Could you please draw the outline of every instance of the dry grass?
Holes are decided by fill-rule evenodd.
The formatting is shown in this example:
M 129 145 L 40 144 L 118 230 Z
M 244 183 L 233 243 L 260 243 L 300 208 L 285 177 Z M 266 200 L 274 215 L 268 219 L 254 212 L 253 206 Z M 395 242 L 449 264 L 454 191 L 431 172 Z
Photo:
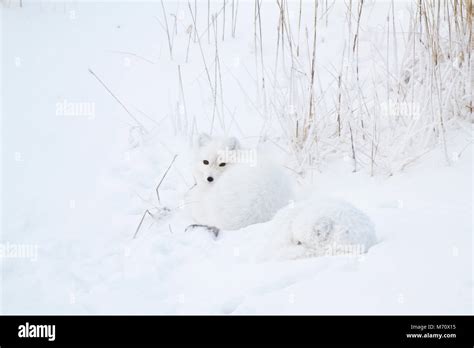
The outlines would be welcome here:
M 401 34 L 401 30 L 397 29 L 398 13 L 392 0 L 384 30 L 386 51 L 373 58 L 376 69 L 362 81 L 359 69 L 359 44 L 361 21 L 365 15 L 366 7 L 363 0 L 348 1 L 346 12 L 346 42 L 341 65 L 332 69 L 333 83 L 317 91 L 318 75 L 322 71 L 315 59 L 317 50 L 317 33 L 321 25 L 317 21 L 324 17 L 331 21 L 331 14 L 321 6 L 318 11 L 318 1 L 314 2 L 313 27 L 306 27 L 306 55 L 302 54 L 300 33 L 301 17 L 292 24 L 290 17 L 284 15 L 287 1 L 280 0 L 276 2 L 280 9 L 278 42 L 276 52 L 282 56 L 285 49 L 292 62 L 282 74 L 288 76 L 288 85 L 292 87 L 288 96 L 275 88 L 269 98 L 274 113 L 280 116 L 282 131 L 286 135 L 288 145 L 294 155 L 296 171 L 302 173 L 311 168 L 319 168 L 324 161 L 336 154 L 345 154 L 352 159 L 353 170 L 368 169 L 371 175 L 381 173 L 390 175 L 404 169 L 438 144 L 443 145 L 446 162 L 451 162 L 446 136 L 447 129 L 465 124 L 464 120 L 472 122 L 472 30 L 473 8 L 471 0 L 455 0 L 441 1 L 419 0 L 413 2 L 409 22 L 409 28 Z M 294 69 L 302 70 L 305 78 L 295 78 Z M 290 31 L 291 27 L 299 29 L 295 39 Z M 404 54 L 399 62 L 400 47 L 404 47 Z M 287 39 L 283 49 L 283 38 Z M 286 67 L 281 63 L 280 70 Z

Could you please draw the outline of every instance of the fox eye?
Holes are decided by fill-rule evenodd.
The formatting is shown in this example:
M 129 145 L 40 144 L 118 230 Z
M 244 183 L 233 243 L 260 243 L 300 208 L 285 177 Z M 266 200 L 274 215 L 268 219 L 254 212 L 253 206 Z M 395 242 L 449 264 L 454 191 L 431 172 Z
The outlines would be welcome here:
M 223 167 L 227 164 L 225 163 L 220 163 L 219 166 L 221 167 Z
M 207 160 L 203 160 L 203 164 L 206 165 L 210 164 L 209 163 L 209 161 Z

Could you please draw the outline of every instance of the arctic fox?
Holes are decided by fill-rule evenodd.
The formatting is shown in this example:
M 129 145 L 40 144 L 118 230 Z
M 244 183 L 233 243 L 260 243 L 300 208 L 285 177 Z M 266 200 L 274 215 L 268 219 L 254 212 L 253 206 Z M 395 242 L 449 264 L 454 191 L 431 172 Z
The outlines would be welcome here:
M 211 137 L 203 133 L 197 141 L 195 157 L 194 175 L 197 183 L 191 193 L 191 209 L 192 215 L 198 226 L 205 227 L 217 236 L 220 229 L 227 230 L 234 230 L 248 227 L 250 231 L 258 232 L 250 225 L 267 222 L 258 227 L 261 232 L 270 233 L 268 241 L 272 246 L 269 255 L 276 250 L 280 250 L 286 257 L 295 258 L 313 256 L 365 253 L 376 241 L 374 226 L 369 218 L 361 211 L 347 202 L 326 198 L 314 197 L 295 203 L 289 179 L 281 168 L 265 158 L 230 156 L 229 154 L 244 153 L 236 138 Z
M 288 204 L 292 196 L 291 185 L 283 169 L 266 158 L 257 158 L 257 153 L 253 150 L 242 150 L 237 139 L 232 137 L 212 137 L 206 134 L 201 134 L 197 141 L 195 152 L 194 174 L 197 184 L 191 192 L 191 211 L 193 219 L 199 224 L 226 230 L 236 230 L 252 224 L 259 223 L 271 220 L 278 210 Z
M 295 258 L 311 256 L 336 255 L 356 255 L 364 253 L 377 242 L 374 225 L 368 216 L 354 206 L 347 202 L 330 198 L 312 197 L 290 205 L 279 211 L 272 221 L 271 229 L 274 237 L 272 241 L 276 249 L 285 250 L 286 257 Z

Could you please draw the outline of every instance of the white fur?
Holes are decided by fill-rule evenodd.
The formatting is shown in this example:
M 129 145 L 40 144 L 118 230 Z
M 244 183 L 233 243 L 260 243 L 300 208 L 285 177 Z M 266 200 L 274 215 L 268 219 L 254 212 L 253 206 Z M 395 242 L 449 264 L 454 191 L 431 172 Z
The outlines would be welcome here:
M 365 253 L 376 241 L 375 228 L 369 217 L 352 205 L 343 201 L 327 198 L 318 198 L 314 197 L 288 206 L 280 211 L 272 221 L 273 229 L 275 233 L 274 246 L 289 257 L 295 258 L 313 256 L 336 255 L 357 255 Z
M 267 159 L 257 157 L 256 163 L 227 163 L 222 167 L 218 165 L 223 163 L 220 154 L 227 149 L 234 150 L 239 149 L 239 142 L 234 138 L 212 138 L 206 135 L 201 135 L 197 142 L 195 158 L 194 173 L 197 185 L 192 191 L 191 198 L 191 204 L 192 216 L 197 223 L 217 227 L 224 230 L 235 230 L 252 224 L 269 221 L 279 209 L 287 205 L 291 197 L 290 183 L 283 169 Z M 206 180 L 210 177 L 214 178 L 212 182 Z M 209 161 L 207 165 L 202 161 Z

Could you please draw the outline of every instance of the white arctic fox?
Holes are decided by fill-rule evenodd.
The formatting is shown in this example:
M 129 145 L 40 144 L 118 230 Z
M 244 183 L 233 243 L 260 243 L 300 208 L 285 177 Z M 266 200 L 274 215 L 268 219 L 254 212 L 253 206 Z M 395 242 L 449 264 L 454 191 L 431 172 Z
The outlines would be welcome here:
M 265 158 L 257 158 L 257 153 L 250 150 L 242 150 L 236 138 L 212 137 L 206 134 L 201 134 L 198 139 L 195 151 L 194 175 L 197 183 L 191 193 L 191 207 L 192 217 L 199 224 L 226 230 L 236 230 L 252 224 L 264 222 L 270 220 L 280 208 L 286 206 L 291 198 L 290 183 L 283 169 Z
M 374 225 L 368 216 L 352 205 L 346 202 L 330 198 L 313 197 L 290 205 L 280 210 L 273 220 L 271 226 L 273 238 L 274 249 L 280 249 L 286 257 L 297 258 L 311 256 L 336 255 L 356 255 L 365 253 L 372 246 L 376 243 L 376 237 Z
M 252 158 L 246 155 L 246 161 L 239 161 L 239 156 L 229 156 L 229 154 L 244 153 L 236 138 L 211 137 L 202 133 L 196 144 L 194 174 L 197 184 L 191 192 L 191 208 L 192 216 L 198 225 L 191 226 L 205 226 L 217 236 L 220 229 L 227 230 L 234 230 L 246 227 L 253 231 L 252 224 L 268 222 L 258 228 L 270 233 L 269 241 L 273 248 L 283 250 L 287 257 L 295 257 L 318 256 L 330 254 L 343 254 L 356 252 L 365 253 L 376 241 L 374 226 L 371 221 L 365 214 L 349 203 L 332 199 L 324 199 L 314 197 L 295 203 L 291 200 L 292 196 L 291 184 L 283 169 L 265 158 Z

